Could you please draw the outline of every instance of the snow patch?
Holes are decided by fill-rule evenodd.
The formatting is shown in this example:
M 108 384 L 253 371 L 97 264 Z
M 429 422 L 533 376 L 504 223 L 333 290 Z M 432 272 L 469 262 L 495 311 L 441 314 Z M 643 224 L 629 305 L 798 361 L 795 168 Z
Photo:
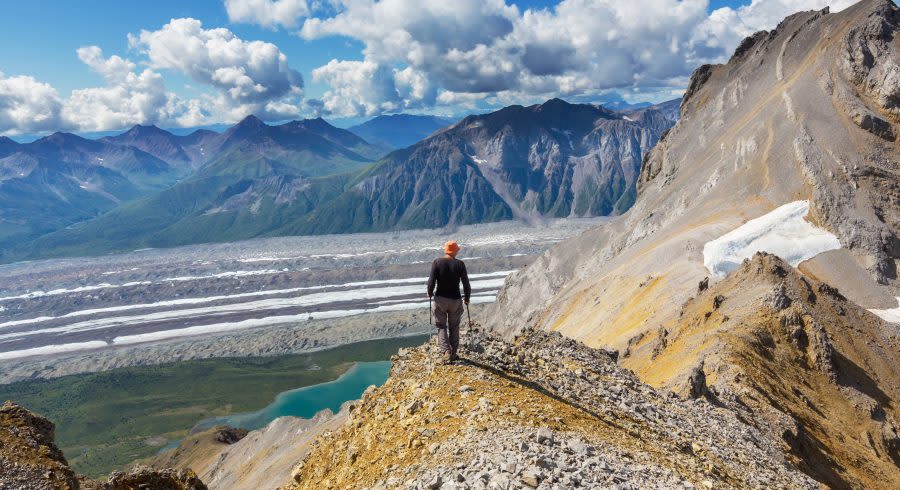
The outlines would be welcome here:
M 483 165 L 487 163 L 486 160 L 481 159 L 479 158 L 475 155 L 469 155 L 470 158 L 478 164 L 481 165 Z
M 703 245 L 704 264 L 713 276 L 721 278 L 737 268 L 744 261 L 760 250 L 777 255 L 794 266 L 825 251 L 841 248 L 841 244 L 835 235 L 808 222 L 803 218 L 808 214 L 810 207 L 809 201 L 803 200 L 785 204 L 762 216 L 749 221 L 736 229 Z
M 886 321 L 892 323 L 900 324 L 900 297 L 897 297 L 898 303 L 898 307 L 890 309 L 870 309 L 869 311 Z

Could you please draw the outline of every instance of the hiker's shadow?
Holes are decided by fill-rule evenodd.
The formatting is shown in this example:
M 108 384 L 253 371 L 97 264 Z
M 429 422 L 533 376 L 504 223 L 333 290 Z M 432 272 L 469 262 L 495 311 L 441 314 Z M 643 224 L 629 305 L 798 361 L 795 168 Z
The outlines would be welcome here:
M 573 408 L 618 429 L 627 430 L 626 428 L 616 422 L 610 415 L 599 412 L 584 405 L 576 401 L 561 396 L 549 390 L 538 383 L 517 375 L 498 369 L 492 366 L 470 356 L 460 355 L 455 364 L 464 366 L 466 365 L 482 369 L 519 386 L 539 393 L 558 402 Z

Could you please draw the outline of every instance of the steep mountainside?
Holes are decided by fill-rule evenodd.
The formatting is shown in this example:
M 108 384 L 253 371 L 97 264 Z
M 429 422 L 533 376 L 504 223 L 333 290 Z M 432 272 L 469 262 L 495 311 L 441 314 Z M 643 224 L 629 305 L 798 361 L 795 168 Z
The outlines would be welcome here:
M 548 251 L 532 265 L 510 277 L 487 316 L 493 329 L 510 336 L 526 325 L 555 330 L 593 346 L 608 346 L 630 355 L 622 362 L 655 386 L 680 388 L 691 374 L 705 373 L 762 417 L 768 412 L 796 426 L 786 436 L 792 457 L 812 476 L 835 487 L 894 488 L 899 470 L 896 452 L 898 363 L 897 326 L 883 322 L 856 306 L 880 310 L 897 307 L 900 207 L 900 152 L 897 147 L 900 54 L 895 41 L 900 13 L 889 0 L 866 0 L 839 13 L 808 12 L 791 15 L 772 32 L 760 32 L 743 41 L 727 65 L 704 66 L 695 71 L 681 107 L 681 120 L 648 155 L 641 174 L 637 202 L 627 215 Z M 759 259 L 740 265 L 762 249 L 786 259 L 773 276 L 746 270 L 772 264 Z M 833 302 L 829 296 L 846 297 L 846 304 Z
M 8 139 L 0 140 L 0 250 L 9 244 L 35 237 L 96 216 L 126 201 L 166 188 L 185 174 L 183 170 L 136 148 L 85 139 L 72 134 L 56 133 L 28 144 L 18 144 Z
M 749 426 L 730 410 L 657 392 L 620 367 L 608 352 L 594 350 L 555 334 L 527 330 L 511 344 L 473 329 L 463 334 L 462 353 L 466 360 L 452 365 L 434 365 L 435 353 L 426 346 L 402 352 L 396 357 L 387 384 L 367 392 L 341 428 L 320 438 L 283 488 L 445 488 L 792 488 L 817 488 L 816 484 L 783 459 L 769 435 Z
M 464 224 L 513 218 L 538 219 L 542 217 L 597 216 L 622 213 L 632 204 L 643 155 L 673 123 L 672 111 L 653 107 L 621 114 L 588 104 L 575 105 L 554 98 L 544 104 L 527 107 L 513 106 L 486 115 L 470 116 L 411 147 L 392 153 L 357 178 L 346 192 L 313 212 L 291 231 L 302 233 L 320 233 L 444 226 L 448 224 Z
M 364 123 L 347 128 L 353 133 L 372 143 L 377 143 L 385 145 L 391 148 L 405 148 L 429 136 L 442 128 L 456 122 L 451 118 L 427 115 L 394 114 L 378 116 Z

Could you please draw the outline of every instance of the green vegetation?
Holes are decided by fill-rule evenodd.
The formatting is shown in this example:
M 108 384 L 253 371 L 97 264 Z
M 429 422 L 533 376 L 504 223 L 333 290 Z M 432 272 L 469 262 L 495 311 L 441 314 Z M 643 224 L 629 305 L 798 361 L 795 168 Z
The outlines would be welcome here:
M 140 366 L 46 380 L 33 380 L 0 386 L 0 400 L 12 400 L 51 419 L 56 425 L 57 442 L 75 471 L 95 478 L 132 461 L 152 455 L 160 449 L 161 437 L 169 440 L 184 437 L 196 423 L 205 418 L 258 410 L 270 403 L 278 393 L 336 379 L 356 362 L 386 360 L 400 348 L 422 344 L 424 338 L 420 336 L 363 342 L 312 353 L 260 358 L 230 358 L 186 361 L 153 366 Z

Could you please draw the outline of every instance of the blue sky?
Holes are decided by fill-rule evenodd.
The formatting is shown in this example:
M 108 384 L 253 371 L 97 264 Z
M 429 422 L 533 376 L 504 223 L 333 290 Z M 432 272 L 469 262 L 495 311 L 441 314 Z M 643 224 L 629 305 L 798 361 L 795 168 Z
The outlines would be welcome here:
M 230 14 L 223 0 L 173 1 L 46 0 L 35 2 L 5 2 L 0 31 L 0 134 L 40 133 L 58 129 L 85 131 L 117 129 L 137 122 L 174 126 L 231 122 L 251 111 L 271 120 L 320 115 L 333 119 L 370 117 L 381 113 L 402 112 L 457 114 L 556 96 L 586 101 L 616 92 L 629 100 L 661 100 L 676 96 L 697 63 L 725 59 L 741 37 L 800 8 L 819 8 L 830 1 L 816 0 L 735 0 L 632 0 L 628 2 L 605 0 L 559 2 L 544 0 L 459 2 L 463 22 L 454 24 L 441 2 L 390 0 L 394 6 L 379 15 L 356 7 L 367 2 L 277 0 L 303 3 L 306 14 L 275 22 Z M 270 73 L 262 69 L 247 76 L 263 95 L 235 94 L 229 91 L 248 88 L 236 81 L 210 81 L 198 69 L 233 69 L 247 74 L 248 60 L 235 59 L 233 67 L 216 64 L 203 68 L 202 61 L 161 60 L 160 46 L 149 39 L 129 45 L 129 34 L 160 33 L 154 38 L 167 49 L 164 28 L 172 19 L 193 19 L 202 23 L 201 33 L 221 27 L 243 43 L 262 41 L 274 47 L 273 64 L 282 54 L 287 61 Z M 585 46 L 572 19 L 585 21 L 582 32 L 617 33 L 615 43 L 598 36 L 594 46 Z M 273 0 L 227 0 L 252 6 L 272 4 Z M 472 26 L 472 45 L 465 35 L 453 37 L 453 32 Z M 99 47 L 90 60 L 78 48 Z M 96 87 L 74 100 L 71 91 Z M 143 97 L 154 102 L 120 107 Z M 133 77 L 148 69 L 153 72 L 139 82 Z M 103 71 L 124 60 L 130 67 Z M 706 16 L 723 7 L 729 15 Z M 164 111 L 153 111 L 154 104 L 171 106 Z M 547 15 L 525 15 L 527 10 L 542 11 Z M 632 17 L 650 18 L 633 26 Z M 52 100 L 44 105 L 29 98 Z M 583 15 L 573 5 L 582 3 Z M 505 8 L 515 4 L 517 13 Z
M 189 2 L 172 0 L 157 0 L 149 2 L 95 0 L 43 0 L 38 2 L 5 2 L 3 15 L 0 19 L 0 70 L 8 75 L 32 75 L 55 86 L 63 94 L 73 89 L 100 83 L 102 78 L 88 69 L 78 60 L 75 50 L 83 45 L 100 45 L 108 55 L 128 56 L 127 34 L 159 27 L 173 18 L 188 17 L 200 19 L 206 27 L 226 26 L 244 39 L 258 39 L 276 44 L 287 56 L 291 64 L 304 75 L 310 95 L 319 96 L 327 88 L 326 84 L 311 82 L 309 75 L 313 69 L 333 59 L 361 59 L 362 44 L 349 38 L 330 38 L 308 42 L 286 30 L 264 28 L 254 25 L 231 23 L 221 0 L 193 0 Z M 558 2 L 548 0 L 511 1 L 522 9 L 551 7 Z M 711 0 L 708 11 L 724 6 L 736 7 L 750 2 L 734 0 Z M 182 85 L 190 81 L 177 73 L 166 76 Z M 178 91 L 179 87 L 173 83 L 173 89 Z

